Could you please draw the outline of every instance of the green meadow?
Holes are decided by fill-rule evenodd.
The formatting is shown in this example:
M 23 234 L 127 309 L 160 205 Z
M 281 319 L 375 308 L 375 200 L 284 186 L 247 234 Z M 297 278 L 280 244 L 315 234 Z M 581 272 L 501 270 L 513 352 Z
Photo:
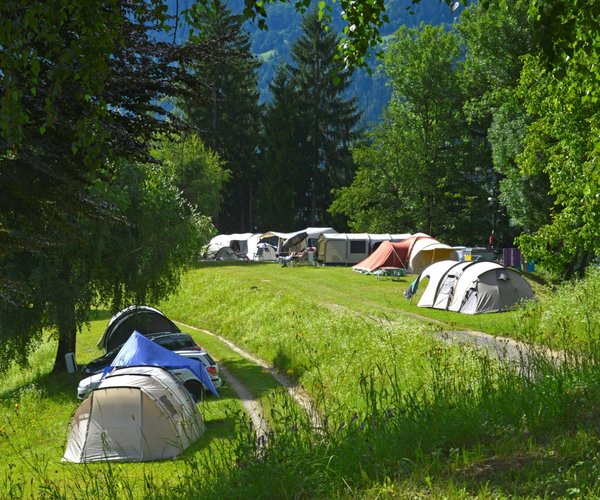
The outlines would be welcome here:
M 591 496 L 600 495 L 598 456 L 600 449 L 598 422 L 600 379 L 598 372 L 600 274 L 593 270 L 585 280 L 551 288 L 532 282 L 540 299 L 512 312 L 474 316 L 417 308 L 418 296 L 409 302 L 402 294 L 414 277 L 393 281 L 354 273 L 349 268 L 298 266 L 284 269 L 275 264 L 202 264 L 185 274 L 179 294 L 157 306 L 196 338 L 260 400 L 271 429 L 266 452 L 257 450 L 251 426 L 231 388 L 223 387 L 220 399 L 209 397 L 199 404 L 208 428 L 200 440 L 174 460 L 153 463 L 61 464 L 70 417 L 79 404 L 76 395 L 77 376 L 50 376 L 55 347 L 51 339 L 38 348 L 28 369 L 13 367 L 0 383 L 0 498 L 393 498 L 418 497 L 480 498 Z M 561 353 L 559 361 L 547 359 L 540 349 L 524 352 L 521 364 L 510 363 L 467 344 L 451 344 L 440 339 L 437 333 L 450 330 L 472 330 L 518 339 L 533 345 L 550 346 Z M 271 376 L 201 329 L 220 335 L 276 367 L 309 391 L 318 409 L 321 421 L 316 427 Z M 77 362 L 81 365 L 100 354 L 94 347 L 111 314 L 98 310 L 78 338 Z

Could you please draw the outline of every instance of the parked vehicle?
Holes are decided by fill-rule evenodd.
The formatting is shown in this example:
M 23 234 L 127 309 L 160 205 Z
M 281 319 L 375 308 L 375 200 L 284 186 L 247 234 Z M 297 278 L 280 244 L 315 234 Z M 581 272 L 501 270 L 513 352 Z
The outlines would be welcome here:
M 168 318 L 160 311 L 154 307 L 143 305 L 132 305 L 122 310 L 111 317 L 105 330 L 97 345 L 101 349 L 107 353 L 119 347 L 125 343 L 134 330 L 145 336 L 155 333 L 167 332 L 180 333 L 180 329 Z
M 222 381 L 219 376 L 218 365 L 205 350 L 199 350 L 187 349 L 174 352 L 185 357 L 197 360 L 203 364 L 207 371 L 215 388 L 222 387 Z M 197 400 L 201 399 L 204 391 L 209 388 L 204 386 L 190 369 L 186 368 L 173 368 L 168 370 L 178 378 L 194 397 Z M 92 391 L 99 386 L 104 374 L 103 369 L 81 380 L 77 389 L 77 397 L 82 400 L 89 396 Z M 121 367 L 116 367 L 112 370 L 119 370 Z
M 160 332 L 143 335 L 147 338 L 168 349 L 173 351 L 185 349 L 186 350 L 198 351 L 202 350 L 188 333 Z M 106 354 L 95 359 L 82 367 L 81 372 L 84 377 L 89 376 L 99 371 L 101 371 L 112 362 L 120 350 L 123 344 L 120 344 Z
M 222 386 L 222 381 L 219 375 L 219 369 L 218 364 L 209 354 L 206 350 L 185 349 L 173 351 L 180 355 L 197 360 L 203 363 L 208 373 L 215 388 L 218 388 Z

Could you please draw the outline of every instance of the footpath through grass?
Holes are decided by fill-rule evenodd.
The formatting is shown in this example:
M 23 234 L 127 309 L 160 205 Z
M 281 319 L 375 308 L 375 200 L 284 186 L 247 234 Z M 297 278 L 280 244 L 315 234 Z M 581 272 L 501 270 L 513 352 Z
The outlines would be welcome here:
M 326 419 L 318 433 L 301 421 L 279 420 L 274 444 L 262 462 L 239 458 L 244 467 L 229 469 L 223 475 L 232 481 L 207 482 L 197 490 L 207 495 L 236 496 L 247 490 L 258 496 L 374 496 L 378 495 L 527 496 L 598 494 L 595 458 L 600 451 L 597 429 L 590 417 L 598 410 L 600 387 L 596 368 L 600 325 L 592 292 L 600 281 L 597 273 L 578 285 L 568 285 L 523 310 L 509 313 L 474 316 L 418 308 L 401 294 L 412 279 L 398 282 L 357 274 L 346 268 L 280 267 L 272 264 L 204 265 L 189 273 L 178 296 L 163 305 L 177 319 L 220 332 L 294 376 L 314 394 Z M 546 343 L 565 351 L 563 364 L 557 365 L 533 352 L 520 370 L 468 347 L 443 344 L 429 334 L 436 329 L 472 329 L 538 343 Z M 419 321 L 414 315 L 429 317 L 434 322 Z M 586 310 L 583 321 L 575 315 Z
M 207 435 L 179 459 L 158 464 L 60 465 L 69 415 L 76 406 L 73 382 L 46 375 L 53 358 L 51 346 L 41 349 L 35 360 L 38 372 L 13 372 L 0 393 L 0 498 L 22 490 L 35 492 L 38 497 L 80 498 L 83 484 L 94 498 L 325 498 L 422 497 L 597 496 L 600 492 L 598 463 L 600 436 L 595 416 L 600 408 L 599 344 L 600 324 L 593 291 L 600 288 L 600 275 L 594 273 L 583 283 L 566 286 L 522 311 L 473 317 L 418 309 L 401 295 L 411 279 L 397 282 L 356 274 L 346 268 L 282 268 L 274 264 L 203 265 L 187 274 L 179 294 L 159 306 L 172 319 L 219 333 L 296 378 L 312 393 L 324 419 L 316 430 L 282 391 L 272 391 L 270 377 L 224 348 L 216 340 L 191 331 L 223 363 L 237 371 L 240 380 L 266 400 L 273 429 L 267 452 L 257 457 L 253 437 L 235 401 L 226 392 L 224 401 L 206 403 Z M 440 329 L 475 329 L 569 349 L 560 365 L 533 354 L 524 369 L 516 369 L 470 347 L 443 343 L 430 333 Z M 81 339 L 78 362 L 90 359 L 100 330 Z M 43 436 L 43 429 L 57 429 L 58 437 Z M 30 465 L 18 466 L 17 459 L 25 455 Z M 106 323 L 106 317 L 91 326 L 101 329 Z M 414 314 L 443 322 L 424 322 Z

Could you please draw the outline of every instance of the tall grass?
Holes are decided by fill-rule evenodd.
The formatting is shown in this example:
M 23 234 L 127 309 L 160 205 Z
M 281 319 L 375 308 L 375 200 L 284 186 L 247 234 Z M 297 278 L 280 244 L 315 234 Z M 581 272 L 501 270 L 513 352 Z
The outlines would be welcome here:
M 433 471 L 458 492 L 544 495 L 597 491 L 596 480 L 589 476 L 583 484 L 572 484 L 570 458 L 583 434 L 597 436 L 588 419 L 597 409 L 598 381 L 595 350 L 598 322 L 593 313 L 598 295 L 590 292 L 598 285 L 598 275 L 593 273 L 583 282 L 566 285 L 541 302 L 533 303 L 517 315 L 513 334 L 537 344 L 553 338 L 552 346 L 563 354 L 555 361 L 542 348 L 523 353 L 523 366 L 490 357 L 484 352 L 434 341 L 426 334 L 431 328 L 405 320 L 400 328 L 395 322 L 361 319 L 344 311 L 325 309 L 317 303 L 279 295 L 275 288 L 261 291 L 261 302 L 273 305 L 273 309 L 256 306 L 253 296 L 237 294 L 242 285 L 235 278 L 218 276 L 219 290 L 225 290 L 214 303 L 210 293 L 203 295 L 190 319 L 196 322 L 203 321 L 259 352 L 270 353 L 270 360 L 296 375 L 322 403 L 327 424 L 323 433 L 296 423 L 276 428 L 276 440 L 263 460 L 257 463 L 250 454 L 241 468 L 229 472 L 240 479 L 229 483 L 202 483 L 202 494 L 230 496 L 243 493 L 231 485 L 244 484 L 253 495 L 340 496 L 377 489 L 376 484 L 419 483 L 422 490 L 434 488 L 429 471 Z M 578 311 L 587 311 L 575 329 L 563 328 Z M 596 447 L 594 438 L 587 441 L 592 454 Z M 481 461 L 486 473 L 477 472 Z
M 350 310 L 326 307 L 310 297 L 280 292 L 274 284 L 257 290 L 242 279 L 212 271 L 188 286 L 179 296 L 163 308 L 172 318 L 218 331 L 272 362 L 307 387 L 318 403 L 322 419 L 316 427 L 283 390 L 270 391 L 268 408 L 272 429 L 267 450 L 257 448 L 253 429 L 244 414 L 235 413 L 235 436 L 229 443 L 213 446 L 210 453 L 190 452 L 168 469 L 168 478 L 158 467 L 135 471 L 136 464 L 58 468 L 54 462 L 31 459 L 38 471 L 33 486 L 24 483 L 12 468 L 0 473 L 0 497 L 18 495 L 24 491 L 48 498 L 79 498 L 86 493 L 93 498 L 305 498 L 444 497 L 463 498 L 599 496 L 600 492 L 600 435 L 597 419 L 600 403 L 600 373 L 597 354 L 598 336 L 597 297 L 592 293 L 600 283 L 600 274 L 594 271 L 582 282 L 568 284 L 519 312 L 514 334 L 534 342 L 551 344 L 560 356 L 550 359 L 545 349 L 534 349 L 522 354 L 522 366 L 465 345 L 450 345 L 431 335 L 433 329 L 416 321 L 361 317 Z M 14 391 L 2 400 L 5 415 L 10 414 L 17 399 L 24 407 L 36 409 L 34 388 Z M 9 429 L 0 439 L 3 452 L 13 434 Z

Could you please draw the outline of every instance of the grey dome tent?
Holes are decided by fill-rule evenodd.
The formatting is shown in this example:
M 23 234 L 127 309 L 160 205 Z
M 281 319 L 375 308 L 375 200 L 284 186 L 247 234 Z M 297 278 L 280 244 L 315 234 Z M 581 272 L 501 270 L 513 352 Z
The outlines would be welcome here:
M 153 307 L 145 305 L 132 305 L 120 311 L 112 316 L 102 336 L 98 342 L 97 346 L 107 352 L 120 346 L 128 339 L 134 330 L 136 330 L 144 335 L 151 333 L 166 332 L 180 333 L 180 329 L 160 311 Z
M 97 388 L 81 404 L 73 416 L 63 461 L 79 463 L 102 461 L 146 461 L 170 458 L 178 455 L 201 436 L 204 431 L 204 423 L 196 405 L 183 385 L 167 370 L 154 366 L 139 366 L 120 369 L 108 375 Z
M 525 299 L 529 299 L 535 297 L 533 291 L 527 282 L 519 272 L 495 262 L 488 261 L 470 262 L 443 261 L 434 264 L 425 269 L 420 275 L 419 280 L 425 277 L 429 277 L 429 282 L 418 304 L 419 307 L 428 307 L 447 310 L 469 314 L 475 314 L 506 311 Z

